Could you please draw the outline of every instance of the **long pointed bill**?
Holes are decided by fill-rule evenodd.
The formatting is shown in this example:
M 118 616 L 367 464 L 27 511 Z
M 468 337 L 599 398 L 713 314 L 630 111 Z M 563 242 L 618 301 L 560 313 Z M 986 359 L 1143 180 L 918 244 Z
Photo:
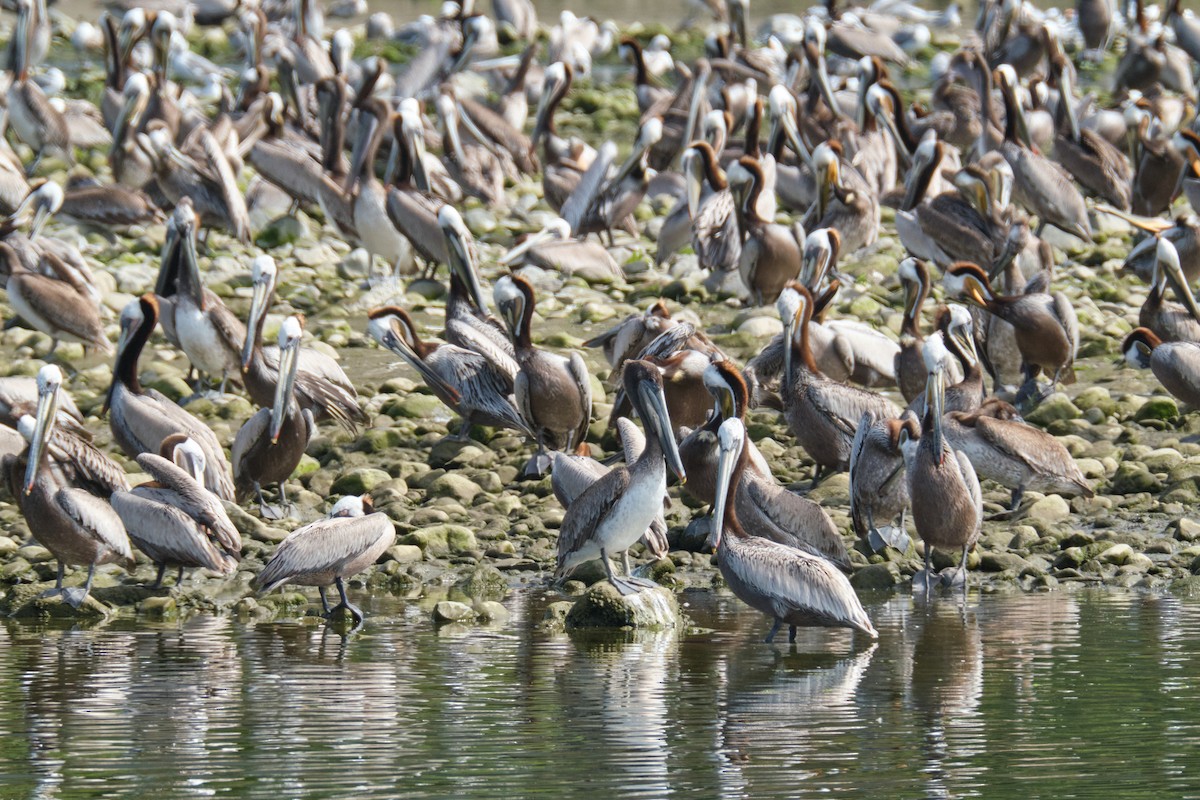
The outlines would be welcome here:
M 724 531 L 727 505 L 729 501 L 728 497 L 733 473 L 744 446 L 744 428 L 740 420 L 733 418 L 723 422 L 718 432 L 718 458 L 716 471 L 715 490 L 708 544 L 715 551 L 720 545 Z
M 450 228 L 447 233 L 450 257 L 452 263 L 451 268 L 457 270 L 460 278 L 468 288 L 469 296 L 479 313 L 486 313 L 488 308 L 474 265 L 468 244 L 461 231 L 456 228 Z
M 296 336 L 280 346 L 279 365 L 279 376 L 270 417 L 269 432 L 271 444 L 276 444 L 280 436 L 288 406 L 292 399 L 297 370 L 300 339 Z
M 1078 119 L 1074 105 L 1072 80 L 1068 69 L 1063 69 L 1060 75 L 1060 102 L 1065 103 L 1064 107 L 1071 133 L 1072 141 L 1080 142 L 1080 131 Z
M 1189 284 L 1181 268 L 1177 250 L 1169 240 L 1161 237 L 1158 248 L 1158 256 L 1165 279 L 1171 286 L 1177 298 L 1184 306 L 1193 319 L 1200 321 L 1200 312 Z
M 931 399 L 926 413 L 931 414 L 932 443 L 938 466 L 943 465 L 945 456 L 943 442 L 942 418 L 944 406 L 944 384 L 942 368 L 940 367 L 929 374 L 926 391 L 927 397 Z
M 841 117 L 842 113 L 829 79 L 825 58 L 822 56 L 817 62 L 817 76 L 818 86 L 822 97 L 835 116 Z
M 796 314 L 784 315 L 783 324 L 783 341 L 784 387 L 790 387 L 792 383 L 793 355 L 793 341 L 795 333 L 796 321 Z
M 408 145 L 412 160 L 413 178 L 418 189 L 423 192 L 428 193 L 432 190 L 425 162 L 425 156 L 426 152 L 423 132 L 406 123 L 403 129 L 404 134 L 408 140 Z
M 686 199 L 689 217 L 694 219 L 698 211 L 703 190 L 703 166 L 698 152 L 689 148 L 682 157 L 682 171 L 685 182 Z
M 894 117 L 894 111 L 890 95 L 877 87 L 873 87 L 872 91 L 875 102 L 872 111 L 878 123 L 882 125 L 891 140 L 899 158 L 902 167 L 907 168 L 912 164 L 912 156 L 909 152 L 906 144 L 901 136 Z M 878 95 L 873 94 L 878 91 Z
M 801 139 L 794 114 L 788 109 L 784 109 L 779 119 L 789 145 L 798 156 L 811 168 L 812 164 L 812 156 L 811 152 Z
M 268 299 L 273 289 L 273 281 L 267 280 L 261 280 L 254 283 L 250 309 L 246 327 L 246 334 L 241 353 L 242 367 L 243 372 L 247 372 L 250 367 L 258 335 L 259 328 L 267 311 Z
M 52 434 L 59 403 L 58 391 L 39 393 L 36 411 L 35 426 L 30 444 L 23 490 L 26 495 L 30 494 L 34 485 L 39 468 L 48 446 Z
M 352 152 L 351 165 L 343 183 L 343 189 L 347 190 L 359 179 L 364 167 L 370 148 L 369 144 L 379 125 L 379 120 L 374 114 L 360 113 L 359 117 L 358 136 Z
M 380 344 L 401 358 L 420 374 L 429 386 L 454 403 L 458 403 L 460 399 L 460 393 L 418 356 L 398 329 L 401 324 L 397 321 L 392 321 L 387 328 L 379 331 L 377 337 Z
M 507 266 L 517 262 L 523 255 L 535 247 L 555 237 L 555 234 L 551 231 L 544 229 L 529 236 L 518 245 L 509 250 L 500 261 L 501 264 Z
M 652 434 L 658 437 L 663 452 L 667 467 L 677 476 L 681 483 L 686 483 L 686 473 L 679 454 L 663 391 L 660 385 L 647 381 L 638 386 L 641 397 L 639 412 L 643 414 L 643 422 L 654 431 L 647 431 L 648 435 Z
M 708 73 L 702 70 L 694 79 L 687 120 L 684 134 L 683 143 L 689 143 L 694 141 L 699 115 L 703 106 L 704 96 L 707 90 Z
M 202 451 L 197 447 L 191 447 L 177 446 L 173 454 L 173 460 L 176 465 L 185 471 L 198 483 L 203 484 L 206 465 Z

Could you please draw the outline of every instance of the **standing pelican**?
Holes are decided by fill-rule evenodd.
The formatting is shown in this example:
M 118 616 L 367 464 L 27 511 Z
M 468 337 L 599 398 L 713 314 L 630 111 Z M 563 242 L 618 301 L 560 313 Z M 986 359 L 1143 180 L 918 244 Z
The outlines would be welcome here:
M 840 142 L 833 140 L 817 146 L 813 153 L 813 168 L 817 183 L 817 197 L 810 214 L 811 224 L 805 224 L 809 229 L 830 228 L 837 230 L 841 236 L 843 252 L 853 253 L 862 247 L 874 243 L 878 235 L 880 220 L 880 207 L 877 199 L 861 174 L 842 157 L 843 150 Z
M 701 268 L 724 272 L 738 268 L 742 243 L 734 201 L 725 172 L 720 166 L 717 153 L 708 142 L 701 141 L 690 144 L 682 157 L 687 181 L 687 200 L 691 226 L 691 242 Z
M 279 519 L 287 512 L 287 503 L 284 483 L 299 463 L 315 430 L 312 411 L 299 407 L 294 390 L 297 372 L 302 329 L 298 318 L 288 317 L 279 331 L 280 363 L 273 404 L 270 408 L 262 408 L 246 422 L 238 432 L 231 449 L 234 483 L 239 501 L 256 492 L 264 518 Z M 262 492 L 262 484 L 278 483 L 280 488 L 280 507 L 268 506 Z
M 1139 326 L 1151 329 L 1163 342 L 1184 341 L 1200 342 L 1200 313 L 1188 282 L 1182 271 L 1178 251 L 1168 238 L 1158 238 L 1154 271 L 1148 296 L 1139 312 Z M 1165 292 L 1169 283 L 1183 304 L 1170 303 L 1165 300 Z
M 494 290 L 495 303 L 509 330 L 520 369 L 514 381 L 514 396 L 523 417 L 534 432 L 538 447 L 537 452 L 525 467 L 524 473 L 527 477 L 544 475 L 549 466 L 547 446 L 570 451 L 579 446 L 585 439 L 591 416 L 592 406 L 590 375 L 582 358 L 576 351 L 568 358 L 536 348 L 532 343 L 531 326 L 535 303 L 533 287 L 525 278 L 518 276 L 504 276 L 497 281 Z
M 1126 360 L 1130 365 L 1140 369 L 1149 368 L 1162 385 L 1172 396 L 1194 407 L 1200 407 L 1200 342 L 1176 342 L 1164 343 L 1151 331 L 1146 328 L 1137 328 L 1128 335 L 1123 344 L 1123 352 Z
M 507 428 L 534 436 L 515 405 L 508 379 L 480 354 L 448 343 L 435 344 L 421 340 L 410 316 L 404 309 L 390 306 L 373 309 L 369 314 L 368 331 L 380 344 L 398 355 L 418 372 L 437 396 L 463 418 L 456 440 L 468 441 L 470 428 L 476 424 Z
M 363 612 L 347 599 L 344 580 L 361 572 L 373 564 L 395 542 L 395 527 L 386 515 L 375 511 L 368 495 L 343 497 L 332 508 L 328 518 L 304 526 L 292 532 L 277 548 L 263 569 L 252 581 L 252 587 L 259 592 L 268 592 L 287 583 L 318 587 L 325 617 L 344 607 L 358 624 L 363 620 Z M 340 597 L 340 604 L 331 610 L 326 599 L 326 586 L 336 584 Z
M 757 305 L 774 303 L 787 282 L 796 278 L 800 271 L 803 243 L 806 237 L 803 227 L 797 223 L 789 227 L 774 222 L 776 207 L 774 186 L 767 179 L 768 172 L 759 160 L 744 155 L 729 172 L 731 180 L 741 190 L 741 198 L 738 204 L 738 226 L 746 238 L 741 247 L 738 266 L 744 285 Z
M 901 445 L 906 466 L 908 487 L 916 530 L 924 543 L 924 570 L 913 577 L 913 590 L 928 595 L 933 583 L 931 560 L 933 547 L 961 549 L 962 557 L 960 567 L 951 578 L 951 585 L 961 585 L 966 592 L 966 566 L 969 551 L 979 538 L 982 520 L 982 496 L 976 472 L 966 454 L 953 449 L 943 437 L 944 360 L 927 349 L 928 383 L 926 393 L 929 400 L 922 418 L 920 438 L 911 439 L 906 431 L 901 431 Z
M 120 518 L 105 499 L 77 485 L 67 471 L 58 465 L 50 454 L 57 421 L 62 374 L 55 365 L 46 365 L 38 373 L 38 399 L 35 417 L 22 416 L 19 429 L 30 445 L 25 459 L 10 455 L 4 457 L 3 465 L 10 489 L 36 540 L 52 552 L 58 562 L 57 585 L 42 596 L 60 595 L 74 608 L 80 608 L 90 591 L 96 566 L 117 562 L 130 570 L 134 563 L 128 536 Z M 84 587 L 63 588 L 64 569 L 67 564 L 89 566 Z M 108 483 L 100 488 L 107 494 L 126 487 Z M 98 450 L 90 458 L 108 460 Z
M 223 448 L 214 433 L 205 424 L 154 389 L 143 389 L 138 378 L 138 359 L 158 322 L 159 306 L 155 295 L 147 294 L 128 304 L 122 312 L 120 320 L 120 334 L 112 382 L 108 391 L 105 406 L 110 415 L 110 425 L 114 440 L 129 457 L 134 458 L 143 453 L 158 453 L 165 438 L 178 433 L 186 435 L 202 448 L 205 456 L 204 486 L 223 500 L 234 500 L 234 489 Z
M 58 151 L 70 167 L 75 165 L 67 122 L 61 111 L 54 107 L 38 84 L 29 79 L 30 51 L 36 24 L 34 0 L 17 0 L 17 23 L 12 35 L 12 79 L 7 92 L 8 119 L 18 138 L 34 150 L 36 158 L 26 171 L 30 174 L 35 172 L 47 150 Z
M 739 523 L 735 502 L 729 502 L 749 462 L 745 445 L 745 430 L 742 422 L 735 417 L 726 420 L 717 432 L 719 450 L 715 502 L 713 508 L 710 542 L 715 548 L 721 573 L 732 591 L 744 602 L 772 618 L 773 625 L 765 641 L 770 644 L 783 623 L 789 625 L 789 641 L 794 642 L 797 627 L 845 627 L 860 631 L 874 639 L 877 634 L 847 578 L 829 561 L 810 552 L 749 535 Z
M 241 537 L 218 498 L 204 487 L 205 456 L 202 447 L 184 435 L 176 434 L 164 439 L 160 454 L 144 453 L 137 456 L 137 462 L 153 479 L 128 491 L 113 493 L 111 504 L 124 523 L 131 540 L 158 565 L 158 574 L 152 589 L 161 586 L 167 566 L 178 566 L 176 585 L 182 585 L 184 568 L 204 568 L 223 575 L 233 574 L 240 560 Z
M 909 498 L 907 482 L 901 473 L 904 467 L 903 456 L 900 446 L 902 433 L 914 438 L 920 435 L 919 422 L 908 413 L 899 419 L 875 419 L 865 412 L 859 423 L 852 449 L 849 467 L 850 497 L 850 512 L 855 532 L 875 553 L 890 545 L 901 552 L 907 551 L 909 541 L 905 521 Z M 899 525 L 876 527 L 876 514 L 882 520 L 893 520 L 898 513 L 900 517 Z
M 624 552 L 642 537 L 661 510 L 666 488 L 667 466 L 683 482 L 687 478 L 680 460 L 662 390 L 662 379 L 654 366 L 638 360 L 627 363 L 624 372 L 624 385 L 646 430 L 646 445 L 637 459 L 627 466 L 613 469 L 590 486 L 568 506 L 559 534 L 556 578 L 564 578 L 580 564 L 599 557 L 604 565 L 609 582 L 623 595 L 634 594 L 650 582 L 628 576 L 618 579 L 613 572 L 608 553 Z
M 916 258 L 909 257 L 900 262 L 898 272 L 905 294 L 903 319 L 901 325 L 900 351 L 895 357 L 895 371 L 898 387 L 905 400 L 910 402 L 924 390 L 925 376 L 922 353 L 923 337 L 920 327 L 920 317 L 931 288 L 931 284 L 928 267 L 924 262 Z
M 398 281 L 403 274 L 410 273 L 413 267 L 412 250 L 406 237 L 392 224 L 386 208 L 387 192 L 374 173 L 376 154 L 388 130 L 392 115 L 390 106 L 384 101 L 373 98 L 368 98 L 362 101 L 358 115 L 358 138 L 354 146 L 350 170 L 345 179 L 343 189 L 350 197 L 355 229 L 363 246 L 371 256 L 379 256 L 393 268 L 393 279 Z

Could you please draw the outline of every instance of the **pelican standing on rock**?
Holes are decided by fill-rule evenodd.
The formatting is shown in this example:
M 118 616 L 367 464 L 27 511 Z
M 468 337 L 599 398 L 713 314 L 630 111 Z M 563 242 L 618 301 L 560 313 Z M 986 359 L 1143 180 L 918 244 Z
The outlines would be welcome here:
M 363 612 L 348 600 L 344 581 L 371 566 L 395 542 L 395 527 L 385 514 L 374 511 L 369 495 L 343 497 L 332 508 L 328 518 L 304 526 L 294 531 L 279 545 L 263 569 L 252 581 L 252 588 L 261 593 L 269 592 L 287 583 L 318 587 L 324 614 L 327 618 L 340 609 L 345 609 L 358 624 L 364 619 Z M 340 604 L 331 610 L 326 597 L 326 587 L 332 583 L 338 588 Z
M 62 375 L 57 366 L 47 364 L 38 373 L 38 399 L 35 417 L 23 416 L 20 422 L 20 431 L 30 444 L 26 457 L 4 456 L 3 467 L 12 493 L 35 538 L 53 554 L 58 562 L 57 585 L 42 596 L 61 595 L 69 605 L 79 609 L 89 593 L 97 566 L 115 562 L 131 570 L 134 563 L 129 539 L 122 521 L 107 500 L 77 485 L 63 469 L 53 463 L 50 454 L 58 412 Z M 88 573 L 84 587 L 63 588 L 64 569 L 67 564 L 88 566 Z M 108 481 L 101 488 L 108 494 L 127 487 Z M 92 451 L 92 459 L 109 460 L 98 451 Z
M 1123 352 L 1126 360 L 1130 365 L 1140 369 L 1149 368 L 1165 389 L 1174 397 L 1194 407 L 1200 407 L 1200 342 L 1164 342 L 1151 331 L 1145 327 L 1135 329 L 1126 338 L 1123 345 Z
M 789 642 L 795 642 L 796 627 L 844 627 L 857 630 L 875 639 L 877 634 L 848 579 L 830 562 L 815 554 L 747 534 L 739 522 L 734 503 L 730 499 L 748 464 L 743 423 L 735 417 L 724 421 L 718 431 L 719 449 L 716 492 L 710 541 L 717 554 L 720 572 L 732 591 L 744 602 L 772 618 L 773 625 L 765 640 L 769 644 L 783 624 L 789 625 Z
M 641 538 L 662 508 L 668 467 L 682 481 L 686 480 L 662 389 L 662 379 L 656 367 L 643 361 L 631 361 L 624 368 L 624 385 L 646 430 L 646 446 L 632 464 L 614 469 L 600 478 L 573 501 L 567 509 L 559 534 L 556 578 L 563 578 L 581 564 L 599 557 L 602 561 L 609 581 L 622 595 L 634 594 L 653 582 L 631 577 L 617 578 L 613 572 L 608 553 L 624 552 Z

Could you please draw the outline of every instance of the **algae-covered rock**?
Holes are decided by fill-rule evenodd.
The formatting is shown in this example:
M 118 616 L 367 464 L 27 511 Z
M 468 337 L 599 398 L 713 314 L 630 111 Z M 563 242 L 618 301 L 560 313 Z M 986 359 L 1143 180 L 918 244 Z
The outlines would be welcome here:
M 1039 404 L 1035 409 L 1025 416 L 1026 420 L 1032 424 L 1044 427 L 1055 421 L 1079 419 L 1082 415 L 1081 410 L 1064 393 L 1056 392 Z
M 1025 510 L 1025 518 L 1029 520 L 1041 520 L 1047 523 L 1058 522 L 1070 516 L 1070 507 L 1065 499 L 1057 495 L 1049 495 L 1033 503 Z
M 427 554 L 442 555 L 452 552 L 456 553 L 477 549 L 478 545 L 474 533 L 462 525 L 440 524 L 413 531 L 401 539 L 401 544 L 417 546 Z
M 1111 494 L 1133 494 L 1141 492 L 1157 492 L 1161 487 L 1160 481 L 1141 463 L 1127 461 L 1120 464 L 1111 481 Z
M 1178 407 L 1174 399 L 1164 396 L 1155 396 L 1148 399 L 1133 415 L 1136 422 L 1145 422 L 1151 420 L 1169 421 L 1179 416 Z
M 895 562 L 888 561 L 867 565 L 856 571 L 850 579 L 851 585 L 858 590 L 884 590 L 892 588 L 901 582 L 902 578 L 899 567 Z
M 432 496 L 449 497 L 469 504 L 482 490 L 479 485 L 463 475 L 455 473 L 447 473 L 435 479 L 429 487 L 428 491 Z
M 496 601 L 501 600 L 507 595 L 509 590 L 507 581 L 501 573 L 493 567 L 482 565 L 476 567 L 471 573 L 455 585 L 455 589 L 467 597 L 477 601 L 491 600 Z
M 175 599 L 169 595 L 162 595 L 145 598 L 139 606 L 140 612 L 151 618 L 162 619 L 175 618 L 178 614 L 178 608 Z
M 434 620 L 439 623 L 472 621 L 477 617 L 476 611 L 469 605 L 455 601 L 445 600 L 437 603 L 434 608 L 433 613 Z
M 337 495 L 359 495 L 368 493 L 377 486 L 387 481 L 391 480 L 391 476 L 383 470 L 374 468 L 358 468 L 339 476 L 334 482 L 331 488 L 331 493 Z
M 566 628 L 627 628 L 660 629 L 677 627 L 680 623 L 678 604 L 673 593 L 663 587 L 645 588 L 635 594 L 623 596 L 606 580 L 593 585 L 572 607 L 565 620 Z

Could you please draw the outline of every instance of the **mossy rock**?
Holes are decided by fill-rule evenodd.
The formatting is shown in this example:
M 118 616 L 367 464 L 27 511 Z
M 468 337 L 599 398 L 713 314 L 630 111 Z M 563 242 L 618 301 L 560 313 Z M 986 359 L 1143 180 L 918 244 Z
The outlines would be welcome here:
M 1155 396 L 1148 399 L 1134 414 L 1134 421 L 1143 422 L 1151 420 L 1171 421 L 1179 416 L 1178 406 L 1173 398 L 1162 396 Z
M 606 580 L 593 585 L 572 607 L 565 620 L 567 629 L 669 629 L 679 626 L 680 622 L 678 603 L 673 593 L 662 587 L 646 588 L 634 594 L 623 596 Z

